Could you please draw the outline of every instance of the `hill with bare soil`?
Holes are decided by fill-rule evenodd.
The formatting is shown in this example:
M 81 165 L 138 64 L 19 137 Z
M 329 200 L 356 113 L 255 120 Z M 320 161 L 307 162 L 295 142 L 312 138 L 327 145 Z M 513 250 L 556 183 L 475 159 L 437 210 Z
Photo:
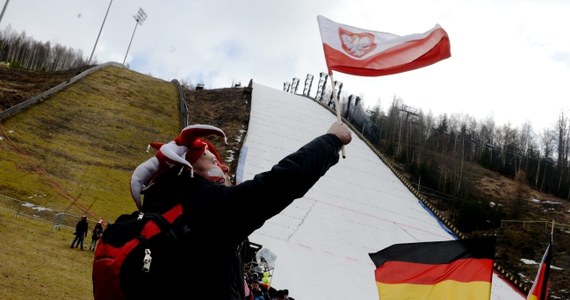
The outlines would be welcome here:
M 33 72 L 21 69 L 16 69 L 0 66 L 0 111 L 4 110 L 41 93 L 61 83 L 70 79 L 88 68 L 86 67 L 64 71 L 56 72 Z

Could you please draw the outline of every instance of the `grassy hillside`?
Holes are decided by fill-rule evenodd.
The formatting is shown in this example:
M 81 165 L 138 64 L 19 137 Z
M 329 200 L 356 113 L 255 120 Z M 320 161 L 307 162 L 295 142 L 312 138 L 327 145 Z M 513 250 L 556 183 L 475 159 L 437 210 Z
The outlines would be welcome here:
M 0 123 L 0 231 L 0 299 L 92 299 L 91 268 L 93 253 L 69 248 L 73 236 L 72 232 L 79 215 L 86 213 L 91 222 L 90 231 L 98 218 L 113 221 L 118 215 L 135 210 L 129 188 L 130 177 L 135 167 L 156 152 L 145 152 L 149 142 L 168 142 L 180 132 L 179 94 L 175 84 L 118 67 L 107 67 L 88 76 L 47 100 Z M 212 141 L 234 171 L 249 119 L 250 90 L 246 88 L 229 88 L 212 91 L 185 91 L 190 123 L 203 123 L 218 126 L 224 130 L 228 138 L 228 145 L 213 137 Z M 34 74 L 38 81 L 52 80 L 53 85 L 60 84 L 48 75 Z M 27 79 L 15 79 L 21 84 L 11 83 L 17 87 L 25 87 Z M 90 234 L 84 243 L 86 249 L 90 241 Z M 24 93 L 28 98 L 36 94 Z M 68 79 L 77 72 L 70 72 Z M 1 78 L 20 78 L 7 76 Z
M 109 67 L 92 74 L 49 99 L 4 121 L 1 125 L 1 134 L 4 138 L 0 144 L 0 193 L 16 199 L 30 201 L 38 209 L 24 212 L 21 202 L 0 198 L 0 207 L 9 210 L 0 210 L 0 239 L 2 246 L 0 253 L 0 299 L 92 299 L 91 272 L 92 252 L 69 249 L 73 230 L 67 225 L 55 230 L 49 221 L 54 219 L 55 212 L 64 212 L 62 223 L 72 225 L 77 221 L 76 215 L 86 213 L 91 221 L 99 219 L 114 220 L 120 213 L 134 210 L 128 187 L 131 172 L 138 164 L 152 155 L 145 152 L 147 143 L 154 140 L 167 140 L 179 132 L 178 93 L 174 84 L 121 68 Z M 15 218 L 14 209 L 23 215 Z M 90 235 L 86 240 L 86 249 L 90 241 Z M 44 219 L 28 217 L 39 215 Z
M 0 299 L 20 300 L 39 299 L 64 299 L 68 300 L 81 299 L 92 299 L 91 272 L 92 252 L 73 249 L 68 248 L 73 237 L 71 228 L 64 227 L 60 230 L 54 230 L 51 225 L 44 220 L 22 216 L 17 218 L 12 212 L 0 208 L 0 240 L 2 244 L 0 252 Z M 90 241 L 88 237 L 86 247 Z
M 137 73 L 123 68 L 109 67 L 90 75 L 44 102 L 3 121 L 1 134 L 5 139 L 0 145 L 0 187 L 1 193 L 21 200 L 32 197 L 35 204 L 71 214 L 87 213 L 91 219 L 103 218 L 114 219 L 119 211 L 135 209 L 128 188 L 131 172 L 139 163 L 151 156 L 145 150 L 150 141 L 168 141 L 179 132 L 178 92 L 175 84 Z

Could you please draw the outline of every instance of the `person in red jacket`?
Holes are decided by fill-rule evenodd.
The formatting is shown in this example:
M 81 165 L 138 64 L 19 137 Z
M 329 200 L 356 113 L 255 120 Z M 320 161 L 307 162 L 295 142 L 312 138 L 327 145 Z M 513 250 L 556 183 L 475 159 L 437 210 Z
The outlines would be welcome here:
M 182 242 L 184 257 L 179 265 L 172 267 L 181 273 L 176 282 L 157 282 L 155 286 L 163 288 L 138 287 L 140 296 L 151 298 L 153 291 L 160 290 L 155 296 L 163 298 L 166 287 L 171 294 L 181 298 L 204 297 L 208 299 L 245 300 L 243 251 L 248 236 L 263 225 L 265 221 L 279 213 L 295 200 L 302 197 L 328 170 L 339 161 L 339 150 L 351 141 L 351 133 L 346 125 L 340 122 L 334 122 L 326 133 L 314 139 L 280 161 L 269 170 L 237 185 L 228 185 L 227 169 L 213 145 L 203 138 L 207 135 L 217 135 L 225 138 L 223 131 L 213 126 L 197 124 L 185 127 L 177 138 L 166 144 L 153 144 L 158 150 L 157 155 L 139 166 L 132 175 L 131 192 L 137 204 L 143 212 L 164 212 L 181 202 L 190 216 Z

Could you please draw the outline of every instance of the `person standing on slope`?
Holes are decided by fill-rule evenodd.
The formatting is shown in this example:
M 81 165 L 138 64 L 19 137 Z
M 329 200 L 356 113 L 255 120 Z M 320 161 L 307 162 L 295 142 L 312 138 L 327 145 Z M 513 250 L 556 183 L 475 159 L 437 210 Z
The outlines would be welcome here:
M 91 241 L 89 248 L 90 251 L 94 251 L 98 242 L 102 235 L 104 230 L 103 227 L 103 221 L 101 218 L 96 225 L 94 227 L 92 232 Z
M 243 241 L 266 221 L 279 213 L 295 200 L 302 197 L 332 166 L 338 163 L 341 147 L 351 142 L 351 133 L 346 125 L 340 122 L 334 122 L 326 133 L 314 139 L 280 161 L 269 170 L 237 185 L 227 185 L 228 168 L 221 163 L 221 159 L 214 146 L 202 138 L 211 135 L 225 136 L 222 130 L 214 126 L 197 124 L 186 127 L 172 142 L 162 145 L 154 145 L 158 150 L 157 155 L 138 166 L 132 176 L 131 191 L 137 205 L 143 212 L 164 212 L 178 203 L 182 203 L 189 215 L 186 233 L 182 241 L 184 257 L 178 266 L 173 266 L 173 270 L 180 270 L 179 282 L 158 283 L 154 288 L 137 290 L 141 297 L 152 297 L 153 291 L 157 291 L 156 297 L 163 296 L 166 288 L 174 295 L 185 295 L 192 297 L 230 300 L 245 299 L 244 282 Z M 162 284 L 168 286 L 158 288 Z M 140 198 L 142 192 L 144 199 Z
M 76 226 L 74 234 L 75 236 L 71 244 L 70 248 L 76 248 L 80 247 L 81 250 L 84 250 L 83 246 L 85 237 L 87 236 L 88 230 L 88 223 L 86 215 L 82 215 L 80 220 L 76 223 Z

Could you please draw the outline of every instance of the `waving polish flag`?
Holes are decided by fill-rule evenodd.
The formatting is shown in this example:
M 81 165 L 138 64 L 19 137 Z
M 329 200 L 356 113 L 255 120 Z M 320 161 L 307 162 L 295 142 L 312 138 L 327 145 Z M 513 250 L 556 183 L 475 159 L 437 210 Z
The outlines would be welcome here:
M 318 20 L 329 75 L 334 70 L 347 74 L 363 76 L 378 76 L 394 74 L 428 66 L 451 56 L 449 38 L 445 30 L 438 25 L 425 33 L 402 36 L 389 33 L 371 31 L 337 23 L 319 15 Z

